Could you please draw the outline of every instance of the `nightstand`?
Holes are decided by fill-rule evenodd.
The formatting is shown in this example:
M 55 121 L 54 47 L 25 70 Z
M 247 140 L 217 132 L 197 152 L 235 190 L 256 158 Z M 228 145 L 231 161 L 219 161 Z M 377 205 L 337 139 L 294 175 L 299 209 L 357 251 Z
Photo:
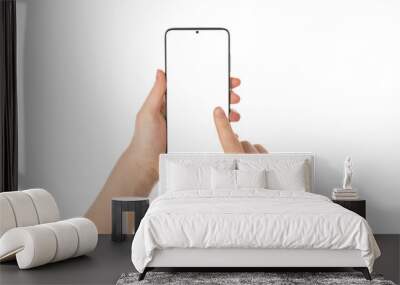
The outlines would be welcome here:
M 340 205 L 345 208 L 354 212 L 361 216 L 361 217 L 366 218 L 366 200 L 331 200 L 335 203 Z
M 123 212 L 135 212 L 135 231 L 138 229 L 139 225 L 147 210 L 149 206 L 149 199 L 145 197 L 113 197 L 112 200 L 112 241 L 121 241 L 125 240 L 126 236 L 122 233 L 122 218 Z

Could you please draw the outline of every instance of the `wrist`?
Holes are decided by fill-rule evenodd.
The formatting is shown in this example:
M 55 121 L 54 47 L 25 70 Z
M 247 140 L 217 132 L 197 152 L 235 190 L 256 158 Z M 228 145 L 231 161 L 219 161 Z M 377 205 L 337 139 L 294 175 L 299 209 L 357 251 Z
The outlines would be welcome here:
M 145 151 L 139 151 L 140 149 L 132 141 L 125 151 L 126 154 L 131 162 L 134 166 L 134 171 L 139 174 L 140 180 L 148 181 L 148 184 L 155 184 L 158 180 L 159 176 L 158 167 L 158 155 L 151 154 Z

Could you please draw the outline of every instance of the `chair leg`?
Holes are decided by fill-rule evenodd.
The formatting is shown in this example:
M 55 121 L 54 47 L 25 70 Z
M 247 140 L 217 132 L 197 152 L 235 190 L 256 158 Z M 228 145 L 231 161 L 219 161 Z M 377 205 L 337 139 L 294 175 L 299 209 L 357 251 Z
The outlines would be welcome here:
M 143 272 L 139 274 L 138 281 L 142 281 L 145 277 L 148 270 L 148 268 L 145 268 Z
M 367 267 L 358 267 L 353 269 L 356 269 L 354 270 L 360 271 L 362 272 L 366 280 L 372 280 L 371 276 Z

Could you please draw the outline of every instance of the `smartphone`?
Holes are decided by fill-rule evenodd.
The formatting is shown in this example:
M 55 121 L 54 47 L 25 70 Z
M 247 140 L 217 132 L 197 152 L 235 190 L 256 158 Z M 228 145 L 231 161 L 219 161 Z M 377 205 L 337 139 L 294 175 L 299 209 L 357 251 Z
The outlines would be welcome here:
M 186 152 L 222 152 L 213 118 L 213 111 L 215 107 L 220 106 L 229 118 L 230 104 L 230 35 L 228 30 L 224 28 L 170 28 L 165 33 L 165 69 L 167 81 L 166 104 L 167 138 L 167 153 Z

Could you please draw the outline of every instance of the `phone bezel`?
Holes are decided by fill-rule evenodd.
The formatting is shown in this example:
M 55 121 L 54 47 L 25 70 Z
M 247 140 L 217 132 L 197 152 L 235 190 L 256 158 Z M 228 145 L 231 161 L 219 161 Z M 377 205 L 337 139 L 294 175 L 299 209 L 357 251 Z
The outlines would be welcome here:
M 227 32 L 228 38 L 228 109 L 227 107 L 228 113 L 228 120 L 230 120 L 230 115 L 231 109 L 230 111 L 231 99 L 230 97 L 231 89 L 230 74 L 231 70 L 231 66 L 230 43 L 230 33 L 228 29 L 220 27 L 172 27 L 174 28 L 169 28 L 165 31 L 164 38 L 164 68 L 166 80 L 167 80 L 167 36 L 168 32 L 172 31 L 181 30 L 191 30 L 195 31 L 208 30 L 222 30 Z M 166 88 L 165 97 L 165 108 L 164 113 L 166 124 L 166 153 L 168 153 L 168 127 L 167 104 L 167 94 L 168 88 Z M 167 85 L 168 87 L 168 82 Z

